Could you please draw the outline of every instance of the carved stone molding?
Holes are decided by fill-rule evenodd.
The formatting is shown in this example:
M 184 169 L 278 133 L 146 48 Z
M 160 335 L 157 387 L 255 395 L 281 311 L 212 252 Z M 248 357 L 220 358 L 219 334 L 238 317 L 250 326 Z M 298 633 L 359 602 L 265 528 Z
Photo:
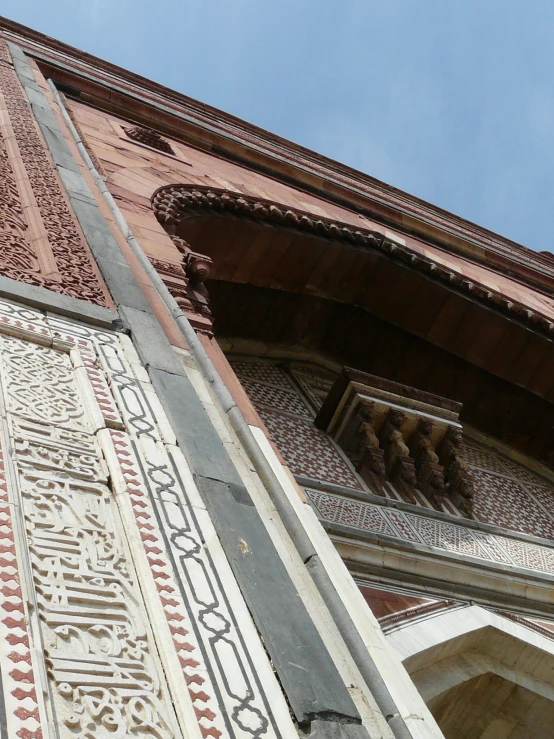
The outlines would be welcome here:
M 345 368 L 335 383 L 315 420 L 315 424 L 329 433 L 347 454 L 371 489 L 379 494 L 384 494 L 384 485 L 389 481 L 408 503 L 418 503 L 420 493 L 436 510 L 443 510 L 443 502 L 447 497 L 466 517 L 472 514 L 473 487 L 467 465 L 461 455 L 461 428 L 457 417 L 462 407 L 459 403 L 361 372 Z
M 150 260 L 179 306 L 185 313 L 196 330 L 209 336 L 213 335 L 211 315 L 208 292 L 203 283 L 207 276 L 211 263 L 210 259 L 191 251 L 182 239 L 172 237 L 183 254 L 182 262 L 171 262 L 150 257 Z
M 204 283 L 208 279 L 213 261 L 207 256 L 194 252 L 185 240 L 177 235 L 174 228 L 167 228 L 168 234 L 182 256 L 182 260 L 178 263 L 159 260 L 151 258 L 152 263 L 159 273 L 169 290 L 196 330 L 209 336 L 213 336 L 211 312 L 209 308 L 209 295 Z
M 410 511 L 344 496 L 320 490 L 305 488 L 305 492 L 322 520 L 331 525 L 326 528 L 332 532 L 336 523 L 338 535 L 343 535 L 343 527 L 347 526 L 358 531 L 357 535 L 363 538 L 363 531 L 392 539 L 423 545 L 438 554 L 442 552 L 452 552 L 463 557 L 473 558 L 499 566 L 511 566 L 526 570 L 546 573 L 550 576 L 554 574 L 554 551 L 553 547 L 522 540 L 514 535 L 483 531 L 461 523 L 433 518 Z
M 157 190 L 152 197 L 153 209 L 159 221 L 170 234 L 175 232 L 180 222 L 190 216 L 210 214 L 243 218 L 297 230 L 379 252 L 411 269 L 425 273 L 427 277 L 445 283 L 452 289 L 471 296 L 471 298 L 508 315 L 511 320 L 518 320 L 551 339 L 554 334 L 554 322 L 550 317 L 508 298 L 498 291 L 482 286 L 425 255 L 416 252 L 407 246 L 394 241 L 379 232 L 366 229 L 357 229 L 346 223 L 312 215 L 308 212 L 286 206 L 279 203 L 222 189 L 192 185 L 168 185 Z
M 168 154 L 174 155 L 174 152 L 169 142 L 165 139 L 155 130 L 139 126 L 135 126 L 130 128 L 124 128 L 126 135 L 133 140 Z

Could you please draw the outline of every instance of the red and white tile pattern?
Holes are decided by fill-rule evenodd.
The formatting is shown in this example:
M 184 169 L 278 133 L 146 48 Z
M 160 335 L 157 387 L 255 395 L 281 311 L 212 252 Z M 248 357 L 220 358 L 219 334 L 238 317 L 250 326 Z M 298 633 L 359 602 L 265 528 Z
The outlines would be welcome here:
M 314 479 L 359 490 L 364 489 L 350 463 L 330 437 L 313 425 L 314 412 L 288 375 L 276 365 L 260 362 L 233 362 L 232 366 L 265 424 L 270 434 L 293 473 Z
M 0 448 L 0 645 L 0 659 L 2 667 L 2 677 L 6 707 L 6 720 L 9 736 L 16 736 L 22 739 L 42 739 L 42 719 L 37 698 L 38 687 L 35 680 L 30 647 L 28 618 L 23 601 L 18 563 L 15 546 L 14 535 L 4 464 L 3 452 Z
M 536 536 L 554 540 L 554 486 L 531 470 L 494 450 L 470 440 L 464 444 L 464 456 L 470 466 L 470 473 L 475 487 L 474 508 L 475 517 L 484 522 Z
M 474 530 L 461 525 L 402 511 L 317 490 L 307 489 L 306 492 L 320 518 L 325 521 L 348 526 L 373 533 L 418 543 L 438 549 L 497 563 L 507 564 L 520 568 L 554 574 L 554 549 L 527 541 Z

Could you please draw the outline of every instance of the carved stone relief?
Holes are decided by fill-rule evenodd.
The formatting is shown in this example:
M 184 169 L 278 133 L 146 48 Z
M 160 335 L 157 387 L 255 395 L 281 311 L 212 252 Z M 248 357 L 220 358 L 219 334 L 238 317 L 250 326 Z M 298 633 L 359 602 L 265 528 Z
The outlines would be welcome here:
M 25 282 L 47 287 L 55 291 L 102 305 L 107 305 L 107 294 L 88 248 L 77 227 L 75 219 L 64 196 L 53 164 L 46 150 L 26 97 L 11 63 L 11 59 L 5 42 L 0 38 L 0 90 L 2 101 L 8 116 L 6 124 L 14 134 L 13 146 L 18 151 L 10 151 L 0 138 L 1 195 L 10 208 L 3 207 L 0 219 L 0 243 L 3 247 L 0 259 L 0 273 Z M 34 213 L 27 223 L 24 214 L 25 206 Z M 14 180 L 13 170 L 17 166 L 20 188 Z
M 24 214 L 15 176 L 8 151 L 7 138 L 12 132 L 7 120 L 2 120 L 0 124 L 0 198 L 3 205 L 0 215 L 0 272 L 13 279 L 41 284 L 40 263 L 36 253 L 29 241 L 29 228 Z M 3 44 L 0 48 L 0 86 L 4 91 L 14 81 L 5 56 L 6 50 Z M 3 94 L 0 98 L 0 106 L 5 110 L 5 104 Z
M 126 135 L 133 140 L 156 149 L 165 153 L 173 155 L 174 152 L 170 144 L 166 139 L 162 137 L 160 133 L 152 129 L 140 126 L 132 126 L 134 127 L 124 128 Z
M 76 381 L 76 373 L 68 353 L 7 336 L 0 339 L 2 382 L 22 500 L 46 664 L 51 687 L 52 708 L 61 737 L 122 737 L 138 735 L 168 739 L 180 734 L 157 655 L 115 499 L 108 486 L 107 470 Z
M 450 400 L 355 370 L 344 368 L 319 411 L 314 423 L 329 432 L 349 457 L 371 490 L 386 497 L 387 484 L 391 483 L 406 502 L 417 504 L 421 493 L 426 502 L 439 511 L 456 512 L 472 517 L 473 486 L 465 463 L 461 456 L 462 432 L 458 417 L 462 405 Z
M 3 430 L 13 451 L 24 512 L 40 625 L 30 643 L 43 641 L 52 702 L 43 717 L 45 727 L 54 713 L 63 737 L 180 736 L 177 724 L 188 737 L 266 737 L 297 736 L 289 712 L 262 645 L 170 427 L 129 338 L 0 301 L 0 359 L 3 395 L 8 406 L 9 428 Z

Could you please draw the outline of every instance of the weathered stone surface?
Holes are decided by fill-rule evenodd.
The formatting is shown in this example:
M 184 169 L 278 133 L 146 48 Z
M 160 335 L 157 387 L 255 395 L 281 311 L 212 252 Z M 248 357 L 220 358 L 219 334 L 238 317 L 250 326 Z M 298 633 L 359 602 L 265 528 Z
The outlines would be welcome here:
M 352 721 L 359 719 L 357 710 L 321 638 L 283 564 L 256 509 L 237 500 L 236 490 L 222 482 L 198 476 L 196 482 L 215 523 L 223 547 L 257 626 L 263 636 L 264 642 L 278 673 L 298 722 L 304 724 L 323 716 L 331 716 Z
M 163 332 L 157 319 L 150 313 L 127 306 L 121 306 L 120 311 L 125 324 L 130 330 L 135 342 L 135 346 L 142 361 L 147 369 L 154 368 L 169 373 L 180 375 L 185 375 L 183 363 L 172 348 Z
M 345 686 L 323 642 L 288 574 L 247 491 L 239 477 L 219 437 L 216 433 L 188 378 L 151 368 L 150 374 L 171 422 L 178 440 L 195 474 L 197 485 L 211 513 L 223 547 L 256 623 L 262 635 L 299 722 L 306 722 L 321 713 L 329 712 L 356 720 L 358 714 Z
M 154 387 L 157 391 L 179 441 L 196 474 L 207 479 L 212 478 L 225 483 L 242 486 L 242 482 L 196 393 L 191 381 L 186 377 L 151 368 L 150 374 Z
M 87 184 L 81 174 L 73 168 L 69 168 L 58 164 L 57 169 L 63 183 L 71 198 L 77 198 L 96 205 L 96 201 Z
M 313 721 L 310 727 L 311 731 L 306 735 L 307 739 L 368 739 L 369 735 L 367 729 L 360 724 L 346 723 L 338 723 L 334 721 L 321 721 Z
M 124 258 L 120 256 L 121 261 L 100 256 L 95 259 L 108 286 L 118 305 L 126 305 L 147 312 L 151 309 L 144 294 L 138 286 L 135 278 L 129 266 L 124 262 Z M 94 241 L 91 239 L 90 246 L 94 254 Z M 101 235 L 95 234 L 94 239 L 100 239 Z

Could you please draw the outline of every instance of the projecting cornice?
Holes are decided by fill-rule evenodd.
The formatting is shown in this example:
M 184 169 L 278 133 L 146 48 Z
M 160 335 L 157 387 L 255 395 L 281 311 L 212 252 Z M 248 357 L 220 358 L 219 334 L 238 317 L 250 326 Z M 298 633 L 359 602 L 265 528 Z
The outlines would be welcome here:
M 469 298 L 501 312 L 551 339 L 554 335 L 554 322 L 551 318 L 473 280 L 468 280 L 464 275 L 444 266 L 404 245 L 386 237 L 380 232 L 364 229 L 357 229 L 345 223 L 321 217 L 315 217 L 310 213 L 274 202 L 226 190 L 189 185 L 170 185 L 158 189 L 152 197 L 153 209 L 159 221 L 169 233 L 174 233 L 182 220 L 195 216 L 223 216 L 247 219 L 286 229 L 292 229 L 320 237 L 349 244 L 356 248 L 380 253 L 412 270 L 425 273 L 428 278 L 445 283 L 452 289 L 464 294 Z
M 40 63 L 46 75 L 71 88 L 68 92 L 92 105 L 116 112 L 134 122 L 154 128 L 165 134 L 262 172 L 340 205 L 419 237 L 534 287 L 549 296 L 554 295 L 554 258 L 538 253 L 380 181 L 223 112 L 5 18 L 0 18 L 0 27 L 7 39 L 19 44 Z

